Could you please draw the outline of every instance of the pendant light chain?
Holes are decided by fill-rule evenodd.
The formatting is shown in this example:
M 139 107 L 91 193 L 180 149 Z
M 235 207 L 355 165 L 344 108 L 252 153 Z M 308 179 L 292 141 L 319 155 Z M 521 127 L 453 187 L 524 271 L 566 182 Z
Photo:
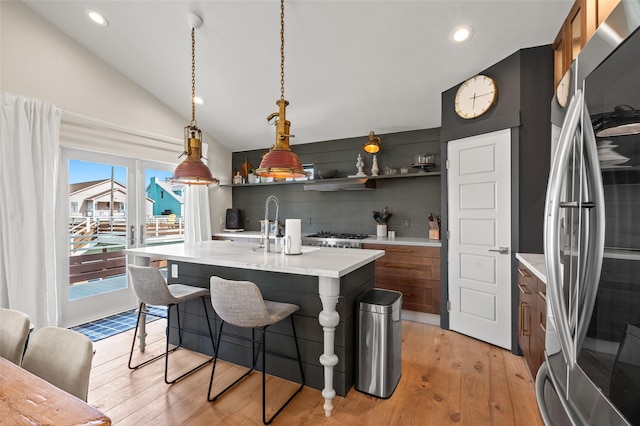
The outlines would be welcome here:
M 191 101 L 192 107 L 192 123 L 195 123 L 195 28 L 192 27 L 191 33 L 192 51 L 191 61 L 192 75 L 192 97 Z
M 187 157 L 176 168 L 170 182 L 192 186 L 190 185 L 203 185 L 218 184 L 219 180 L 212 176 L 211 171 L 207 165 L 203 163 L 202 148 L 202 132 L 197 125 L 195 115 L 195 101 L 196 97 L 195 92 L 195 30 L 201 26 L 203 22 L 201 17 L 194 14 L 190 14 L 187 19 L 191 29 L 191 110 L 192 115 L 190 124 L 184 127 L 184 149 L 182 153 L 178 158 L 185 156 Z
M 289 145 L 289 139 L 295 136 L 290 133 L 290 121 L 286 119 L 286 106 L 290 103 L 285 99 L 284 92 L 284 63 L 285 59 L 284 54 L 284 0 L 280 0 L 280 39 L 281 43 L 280 48 L 280 68 L 281 98 L 276 102 L 279 111 L 271 114 L 267 118 L 267 122 L 275 124 L 276 128 L 275 143 L 270 149 L 262 158 L 260 165 L 254 172 L 260 176 L 278 179 L 307 177 L 308 173 L 304 169 L 300 160 L 296 154 L 292 152 Z M 275 121 L 272 120 L 277 117 Z
M 281 36 L 281 45 L 280 49 L 281 59 L 281 66 L 280 64 L 281 72 L 281 100 L 285 100 L 284 91 L 284 59 L 285 61 L 284 54 L 284 41 L 285 43 L 284 36 L 284 0 L 281 0 L 281 12 L 280 16 L 281 30 L 280 34 Z

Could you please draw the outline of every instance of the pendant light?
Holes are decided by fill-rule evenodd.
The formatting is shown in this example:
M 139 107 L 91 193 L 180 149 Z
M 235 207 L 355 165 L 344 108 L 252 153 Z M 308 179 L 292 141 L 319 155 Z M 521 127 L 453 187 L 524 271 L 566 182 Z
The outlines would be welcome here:
M 374 154 L 378 153 L 381 149 L 381 138 L 376 136 L 375 135 L 373 131 L 370 131 L 368 141 L 364 144 L 363 145 L 363 149 L 365 152 Z
M 640 111 L 628 105 L 619 105 L 615 107 L 613 112 L 601 116 L 593 122 L 594 132 L 597 137 L 607 137 L 622 136 L 640 134 Z
M 180 156 L 186 155 L 185 160 L 176 167 L 173 177 L 170 179 L 175 183 L 181 183 L 191 185 L 209 185 L 220 181 L 213 177 L 209 168 L 202 161 L 202 131 L 198 128 L 195 116 L 195 30 L 201 26 L 203 22 L 200 16 L 193 14 L 189 16 L 191 31 L 191 39 L 192 53 L 191 57 L 192 81 L 191 106 L 192 116 L 190 124 L 184 128 L 184 151 Z
M 304 171 L 300 160 L 296 154 L 291 151 L 289 144 L 289 139 L 295 136 L 290 134 L 290 121 L 286 120 L 286 107 L 289 103 L 284 96 L 284 0 L 281 0 L 281 12 L 280 17 L 281 29 L 280 33 L 281 39 L 281 45 L 280 49 L 281 61 L 280 65 L 281 75 L 281 97 L 276 103 L 279 107 L 279 111 L 271 114 L 266 118 L 270 123 L 275 117 L 276 133 L 276 138 L 275 143 L 271 148 L 263 157 L 260 166 L 256 169 L 255 173 L 262 177 L 285 178 L 296 178 L 308 176 L 308 173 Z

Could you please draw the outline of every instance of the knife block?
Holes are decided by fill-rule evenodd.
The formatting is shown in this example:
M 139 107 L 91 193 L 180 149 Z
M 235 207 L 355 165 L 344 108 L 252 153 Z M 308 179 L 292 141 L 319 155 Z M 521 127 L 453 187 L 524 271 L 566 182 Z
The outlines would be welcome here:
M 438 222 L 436 221 L 430 221 L 428 222 L 429 228 L 429 239 L 435 239 L 439 240 L 440 238 L 440 226 Z

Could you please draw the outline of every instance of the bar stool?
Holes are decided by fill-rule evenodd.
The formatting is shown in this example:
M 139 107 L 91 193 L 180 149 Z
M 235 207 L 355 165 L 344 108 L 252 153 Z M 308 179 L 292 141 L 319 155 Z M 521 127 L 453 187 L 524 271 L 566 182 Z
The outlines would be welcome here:
M 208 394 L 208 401 L 212 403 L 255 370 L 257 359 L 256 344 L 258 344 L 262 355 L 262 415 L 264 424 L 270 424 L 303 388 L 305 381 L 295 327 L 292 314 L 300 309 L 297 305 L 264 300 L 260 291 L 255 283 L 248 281 L 234 281 L 212 276 L 210 280 L 211 300 L 215 311 L 222 320 L 217 339 L 217 347 L 219 348 L 221 335 L 252 342 L 253 364 L 251 368 L 235 381 L 213 397 L 211 395 L 217 360 L 217 353 L 215 354 Z M 283 405 L 268 420 L 266 416 L 266 353 L 297 361 L 300 370 L 301 384 Z M 297 358 L 265 351 L 267 327 L 288 317 L 290 318 L 296 350 Z M 222 331 L 226 323 L 239 327 L 252 329 L 252 338 L 242 336 Z M 260 337 L 256 340 L 255 333 L 256 329 L 261 329 Z
M 148 364 L 160 358 L 165 356 L 165 366 L 164 379 L 167 384 L 172 384 L 201 368 L 212 361 L 213 357 L 207 360 L 172 380 L 168 379 L 169 354 L 182 347 L 182 341 L 183 331 L 199 334 L 194 331 L 183 329 L 180 320 L 178 305 L 197 298 L 201 298 L 208 327 L 209 334 L 215 355 L 216 348 L 209 318 L 207 311 L 205 298 L 209 295 L 209 289 L 179 284 L 168 285 L 158 268 L 145 266 L 127 265 L 133 290 L 140 302 L 139 310 L 128 365 L 129 369 L 135 370 Z M 165 352 L 150 359 L 132 366 L 132 358 L 142 313 L 145 305 L 150 306 L 167 306 L 167 316 L 146 311 L 145 314 L 167 319 Z M 177 317 L 179 341 L 177 346 L 169 350 L 169 331 L 171 312 L 174 305 Z

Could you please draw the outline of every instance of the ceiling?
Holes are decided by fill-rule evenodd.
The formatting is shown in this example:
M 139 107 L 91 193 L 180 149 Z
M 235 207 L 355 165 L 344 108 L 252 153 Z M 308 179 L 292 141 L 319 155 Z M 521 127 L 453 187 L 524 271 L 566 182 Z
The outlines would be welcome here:
M 290 101 L 286 118 L 291 121 L 292 145 L 366 135 L 372 130 L 377 134 L 438 127 L 441 123 L 441 93 L 520 49 L 552 43 L 574 0 L 508 0 L 495 1 L 413 0 L 286 0 L 285 5 L 285 98 Z M 191 46 L 188 16 L 193 11 L 203 18 L 204 24 L 196 33 L 196 91 L 206 102 L 196 107 L 197 124 L 203 131 L 233 152 L 271 147 L 275 139 L 275 128 L 267 124 L 266 117 L 277 110 L 276 102 L 280 97 L 280 5 L 278 0 L 137 1 L 43 0 L 22 0 L 32 9 L 184 117 L 186 126 L 191 117 Z M 462 24 L 473 26 L 475 35 L 466 44 L 453 44 L 450 40 L 451 29 Z M 99 27 L 89 21 L 85 13 L 89 7 L 100 12 L 110 21 L 108 27 Z

